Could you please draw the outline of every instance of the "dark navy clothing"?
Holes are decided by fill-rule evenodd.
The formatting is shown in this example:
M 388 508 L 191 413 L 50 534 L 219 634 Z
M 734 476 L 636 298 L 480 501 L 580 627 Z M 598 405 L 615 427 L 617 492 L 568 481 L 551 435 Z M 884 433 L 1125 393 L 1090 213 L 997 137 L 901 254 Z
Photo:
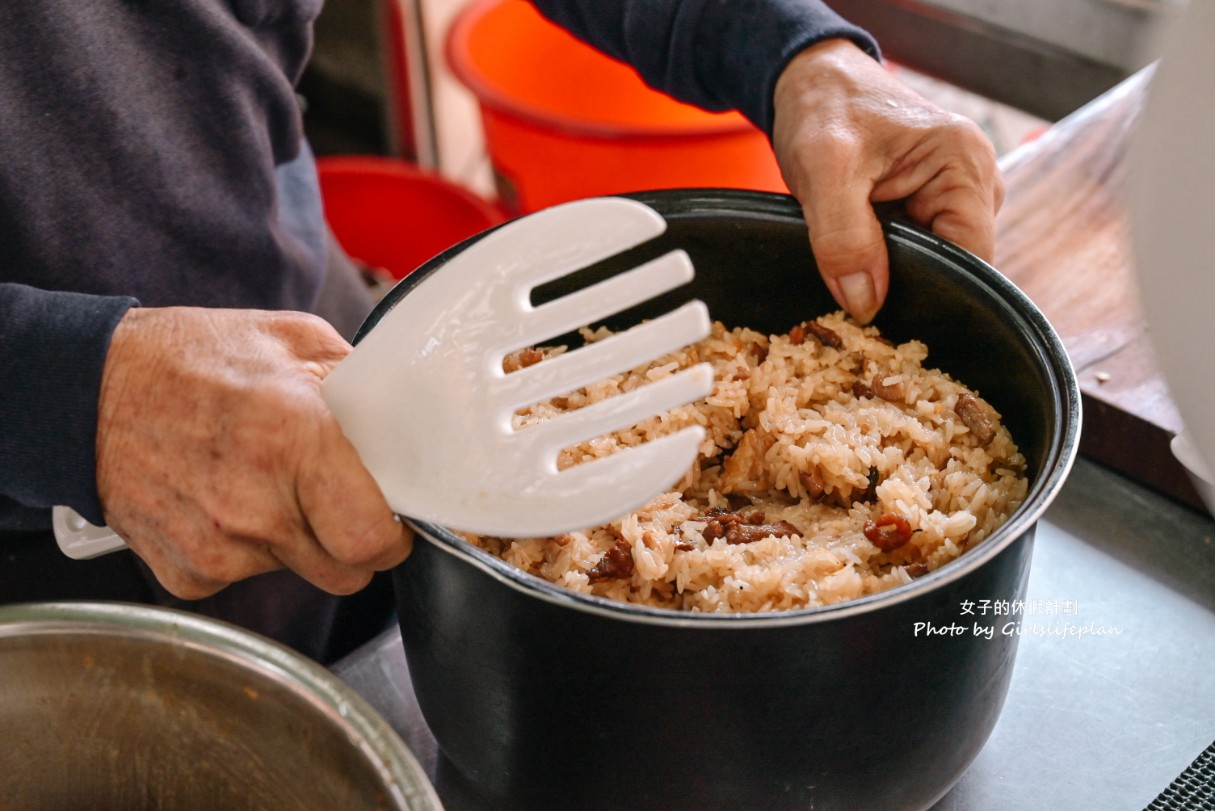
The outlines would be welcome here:
M 313 163 L 301 151 L 301 120 L 293 87 L 310 52 L 311 27 L 321 0 L 92 0 L 16 0 L 0 4 L 0 279 L 0 421 L 0 528 L 46 528 L 46 507 L 66 503 L 100 524 L 92 461 L 99 376 L 112 327 L 135 299 L 145 306 L 174 305 L 308 309 L 315 307 L 324 267 L 324 232 Z
M 787 61 L 810 44 L 829 38 L 848 38 L 877 58 L 878 46 L 868 34 L 845 20 L 819 0 L 580 0 L 531 0 L 540 11 L 592 45 L 632 65 L 648 84 L 683 100 L 713 111 L 737 109 L 760 129 L 771 135 L 774 86 Z
M 350 289 L 337 283 L 312 158 L 304 141 L 294 87 L 310 53 L 313 24 L 323 0 L 6 0 L 0 4 L 0 600 L 93 597 L 170 601 L 129 553 L 84 564 L 58 556 L 48 531 L 50 506 L 64 504 L 102 524 L 94 467 L 98 391 L 110 335 L 128 307 L 178 305 L 323 311 L 322 290 Z M 635 65 L 649 84 L 710 109 L 737 108 L 770 133 L 773 84 L 787 60 L 814 40 L 846 35 L 876 55 L 876 44 L 817 0 L 534 0 L 541 10 L 587 40 Z M 307 599 L 328 600 L 280 575 L 251 581 L 208 603 L 188 606 L 250 625 L 320 658 L 335 649 L 301 642 L 306 632 L 285 631 L 271 615 L 299 614 L 308 623 Z M 339 622 L 319 609 L 313 618 L 317 635 Z

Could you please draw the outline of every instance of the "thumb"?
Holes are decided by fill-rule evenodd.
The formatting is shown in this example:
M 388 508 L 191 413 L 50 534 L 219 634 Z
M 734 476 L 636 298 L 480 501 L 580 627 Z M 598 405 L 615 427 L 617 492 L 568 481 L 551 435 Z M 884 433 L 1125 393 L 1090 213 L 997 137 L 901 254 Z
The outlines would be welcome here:
M 821 275 L 837 303 L 861 324 L 868 323 L 877 313 L 885 299 L 889 284 L 888 256 L 881 225 L 867 196 L 852 192 L 847 185 L 831 186 L 830 199 L 815 199 L 822 195 L 811 195 L 803 204 L 803 211 L 808 227 L 812 252 Z

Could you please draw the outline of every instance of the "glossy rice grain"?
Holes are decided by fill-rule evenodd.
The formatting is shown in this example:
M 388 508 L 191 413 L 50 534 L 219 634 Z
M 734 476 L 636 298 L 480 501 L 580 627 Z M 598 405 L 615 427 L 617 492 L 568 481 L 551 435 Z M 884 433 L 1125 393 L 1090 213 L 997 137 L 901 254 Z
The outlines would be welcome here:
M 994 532 L 1020 506 L 1026 495 L 1025 461 L 994 409 L 977 393 L 927 363 L 929 349 L 917 340 L 892 346 L 872 327 L 861 327 L 838 312 L 772 336 L 717 324 L 706 341 L 628 373 L 516 414 L 519 430 L 707 360 L 715 367 L 715 391 L 704 400 L 563 452 L 562 468 L 603 456 L 695 423 L 707 430 L 699 457 L 677 488 L 614 524 L 555 537 L 519 540 L 473 537 L 468 540 L 524 570 L 575 591 L 633 603 L 698 612 L 770 612 L 835 604 L 903 585 L 950 562 Z M 594 341 L 608 334 L 602 331 L 584 335 Z

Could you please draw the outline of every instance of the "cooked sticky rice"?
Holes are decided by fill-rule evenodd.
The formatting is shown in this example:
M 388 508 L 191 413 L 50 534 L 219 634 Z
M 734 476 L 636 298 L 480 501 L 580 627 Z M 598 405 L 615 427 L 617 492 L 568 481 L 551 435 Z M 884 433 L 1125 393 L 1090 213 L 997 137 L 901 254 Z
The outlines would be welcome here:
M 1025 461 L 994 408 L 976 393 L 941 371 L 925 367 L 928 347 L 916 340 L 894 346 L 873 329 L 835 312 L 775 336 L 714 323 L 710 337 L 696 345 L 580 391 L 517 412 L 518 430 L 708 361 L 715 369 L 715 386 L 709 398 L 564 451 L 558 465 L 563 468 L 624 450 L 693 423 L 706 429 L 698 458 L 677 487 L 615 523 L 561 536 L 520 540 L 467 536 L 468 541 L 528 572 L 572 590 L 621 601 L 695 612 L 768 612 L 836 604 L 899 586 L 949 563 L 992 534 L 1020 506 L 1026 495 Z M 507 359 L 507 370 L 542 361 L 562 349 L 529 350 Z M 600 340 L 608 332 L 583 330 L 586 341 Z

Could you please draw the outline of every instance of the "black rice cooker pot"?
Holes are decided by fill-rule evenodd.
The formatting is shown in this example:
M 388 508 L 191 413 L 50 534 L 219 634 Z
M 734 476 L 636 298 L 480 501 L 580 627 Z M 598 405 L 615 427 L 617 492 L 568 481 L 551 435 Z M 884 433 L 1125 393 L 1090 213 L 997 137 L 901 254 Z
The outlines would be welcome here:
M 1029 491 L 1025 502 L 1003 527 L 961 558 L 903 587 L 845 604 L 783 613 L 736 615 L 692 614 L 627 605 L 570 592 L 517 570 L 438 526 L 420 523 L 414 553 L 394 573 L 400 623 L 414 691 L 445 758 L 495 807 L 532 809 L 916 809 L 929 807 L 953 786 L 982 748 L 998 719 L 1013 670 L 1018 637 L 1007 632 L 1008 618 L 967 608 L 1024 598 L 1036 521 L 1057 494 L 1075 456 L 1080 428 L 1079 391 L 1066 351 L 1042 313 L 1006 278 L 976 257 L 920 229 L 884 217 L 892 274 L 889 298 L 875 323 L 892 341 L 921 340 L 930 348 L 929 363 L 976 389 L 997 408 L 1028 461 Z M 713 319 L 776 333 L 837 308 L 815 269 L 800 208 L 788 195 L 726 190 L 674 190 L 631 195 L 658 210 L 670 223 L 665 235 L 595 269 L 608 274 L 678 247 L 688 251 L 697 271 L 693 283 L 618 318 L 621 328 L 695 297 L 706 301 Z M 459 252 L 467 242 L 433 259 L 393 288 L 368 320 L 363 331 Z

